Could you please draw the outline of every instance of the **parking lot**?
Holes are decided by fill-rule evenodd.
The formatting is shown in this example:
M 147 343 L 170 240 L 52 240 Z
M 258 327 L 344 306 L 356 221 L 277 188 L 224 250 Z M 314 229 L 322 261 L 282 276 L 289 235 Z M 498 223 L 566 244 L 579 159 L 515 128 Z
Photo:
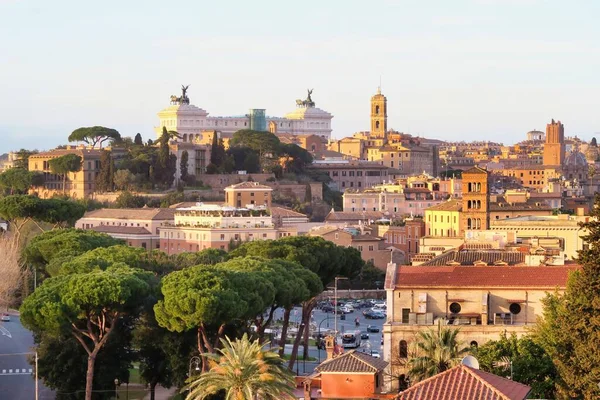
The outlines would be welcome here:
M 369 335 L 369 339 L 361 341 L 358 351 L 373 352 L 378 352 L 381 356 L 382 350 L 382 327 L 386 318 L 378 319 L 367 319 L 363 314 L 364 309 L 369 311 L 370 307 L 365 308 L 358 308 L 351 312 L 343 315 L 346 317 L 343 319 L 342 315 L 336 315 L 332 312 L 326 312 L 317 308 L 313 311 L 311 319 L 311 337 L 315 338 L 319 335 L 333 334 L 336 323 L 335 318 L 337 317 L 338 342 L 341 343 L 340 336 L 347 332 L 351 332 L 358 330 L 362 333 Z M 290 330 L 291 336 L 295 335 L 297 325 L 300 321 L 302 312 L 300 307 L 295 307 L 292 312 L 290 318 Z M 320 350 L 315 346 L 309 346 L 309 355 L 323 361 L 326 355 L 325 349 Z M 291 345 L 286 346 L 286 353 L 291 353 Z M 279 312 L 275 318 L 282 318 L 284 312 Z M 377 330 L 377 332 L 366 332 L 370 325 L 373 331 Z M 356 319 L 358 319 L 358 327 L 356 324 Z M 302 346 L 299 351 L 302 352 Z M 345 349 L 348 351 L 353 349 Z

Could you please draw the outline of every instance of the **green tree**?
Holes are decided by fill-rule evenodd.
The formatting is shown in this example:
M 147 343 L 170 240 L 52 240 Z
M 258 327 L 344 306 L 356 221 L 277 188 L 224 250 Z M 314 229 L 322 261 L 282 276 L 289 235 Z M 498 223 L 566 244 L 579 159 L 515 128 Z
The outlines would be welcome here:
M 78 171 L 82 168 L 82 158 L 75 154 L 68 154 L 63 156 L 52 159 L 49 162 L 50 170 L 56 174 L 63 175 L 63 194 L 67 193 L 66 192 L 66 184 L 68 173 L 74 173 Z
M 22 149 L 17 152 L 17 156 L 15 161 L 14 163 L 14 167 L 26 170 L 30 169 L 28 165 L 29 157 L 32 155 L 39 153 L 38 150 L 32 150 L 32 151 L 24 149 Z
M 54 198 L 52 199 L 39 199 L 38 197 L 26 195 L 14 195 L 0 198 L 0 217 L 10 221 L 17 234 L 17 239 L 20 235 L 22 229 L 27 222 L 33 222 L 41 231 L 45 230 L 37 223 L 40 221 L 47 222 L 59 226 L 71 225 L 77 220 L 82 217 L 85 212 L 85 208 L 83 205 L 73 201 Z
M 117 198 L 114 204 L 116 208 L 142 208 L 146 203 L 146 198 L 142 196 L 137 195 L 133 195 L 130 191 L 123 191 Z
M 174 264 L 180 269 L 202 264 L 205 265 L 214 265 L 226 261 L 228 258 L 227 252 L 221 249 L 210 248 L 197 252 L 185 252 L 171 256 L 174 258 Z
M 240 297 L 237 290 L 223 271 L 213 267 L 198 265 L 168 274 L 162 279 L 161 290 L 163 297 L 154 307 L 156 319 L 160 326 L 164 327 L 171 331 L 178 332 L 193 330 L 197 331 L 197 344 L 199 353 L 209 352 L 214 353 L 214 346 L 210 338 L 209 327 L 216 327 L 222 335 L 225 324 L 245 314 L 248 306 Z M 206 368 L 205 361 L 202 368 Z
M 88 354 L 71 333 L 62 333 L 58 336 L 42 332 L 33 334 L 38 356 L 38 374 L 46 386 L 56 391 L 56 400 L 70 400 L 83 398 L 85 387 Z M 94 399 L 113 399 L 114 389 L 114 379 L 118 378 L 121 382 L 129 382 L 129 371 L 136 356 L 131 348 L 131 318 L 123 318 L 109 338 L 103 348 L 98 354 L 94 371 L 94 379 L 93 386 L 95 390 Z
M 551 294 L 543 301 L 544 307 L 543 318 L 538 322 L 534 337 L 551 357 L 558 371 L 557 394 L 559 398 L 574 398 L 595 399 L 600 397 L 600 390 L 598 386 L 600 379 L 600 353 L 597 349 L 600 342 L 600 248 L 600 197 L 596 196 L 595 206 L 591 211 L 589 221 L 580 225 L 586 234 L 583 238 L 585 246 L 579 253 L 578 261 L 581 265 L 581 269 L 572 273 L 568 280 L 566 289 L 563 295 L 556 293 Z
M 274 133 L 245 129 L 244 130 L 240 130 L 234 133 L 230 143 L 230 147 L 247 147 L 258 153 L 261 158 L 269 155 L 274 156 L 279 154 L 280 146 L 280 141 Z
M 132 184 L 135 178 L 133 174 L 128 170 L 118 170 L 114 175 L 114 184 L 116 189 L 126 191 L 130 190 Z
M 256 241 L 245 243 L 230 253 L 230 257 L 257 256 L 272 259 L 283 259 L 296 262 L 317 275 L 320 279 L 322 284 L 319 292 L 315 293 L 313 297 L 303 302 L 301 324 L 306 327 L 305 336 L 305 355 L 307 355 L 308 343 L 308 328 L 312 311 L 316 305 L 316 296 L 325 287 L 332 282 L 336 276 L 344 276 L 351 279 L 357 276 L 362 269 L 364 263 L 357 249 L 338 246 L 320 237 L 298 236 L 296 237 L 288 237 L 273 241 Z M 299 334 L 292 350 L 290 361 L 290 369 L 295 363 L 300 338 Z
M 529 336 L 518 338 L 514 333 L 509 336 L 502 334 L 499 340 L 490 341 L 479 347 L 476 351 L 476 356 L 482 370 L 493 373 L 497 375 L 510 377 L 510 368 L 499 368 L 494 366 L 496 362 L 500 361 L 504 358 L 508 358 L 512 363 L 512 380 L 531 386 L 532 390 L 529 397 L 538 398 L 555 398 L 555 381 L 557 377 L 557 372 L 552 360 L 545 350 Z
M 210 370 L 189 384 L 190 392 L 186 399 L 207 399 L 211 395 L 224 393 L 226 399 L 279 399 L 293 396 L 295 385 L 292 373 L 284 367 L 283 362 L 279 355 L 265 349 L 266 343 L 261 345 L 258 340 L 252 341 L 245 334 L 241 339 L 232 341 L 228 338 L 221 340 L 223 347 L 218 350 L 218 354 L 204 354 L 209 360 Z
M 58 271 L 62 263 L 70 260 L 75 257 L 95 248 L 113 246 L 119 244 L 124 244 L 123 240 L 113 238 L 108 235 L 89 230 L 65 229 L 55 229 L 43 233 L 33 238 L 24 249 L 22 255 L 24 263 L 35 267 L 42 277 L 49 275 L 47 268 L 52 263 L 56 263 L 56 267 L 52 269 Z
M 291 143 L 289 144 L 281 144 L 279 148 L 279 155 L 284 158 L 284 169 L 286 172 L 299 174 L 304 172 L 306 166 L 311 164 L 313 159 L 311 154 L 305 149 L 295 144 Z
M 142 137 L 140 133 L 137 133 L 134 138 L 134 144 L 138 146 L 142 146 L 144 145 Z
M 225 160 L 225 150 L 223 140 L 218 138 L 217 134 L 215 133 L 213 134 L 211 150 L 210 164 L 214 165 L 217 169 L 222 167 Z
M 155 176 L 160 184 L 168 187 L 172 186 L 176 169 L 177 156 L 170 154 L 169 141 L 171 136 L 164 126 L 163 131 L 159 141 L 158 157 L 155 172 Z
M 101 149 L 103 143 L 109 140 L 119 141 L 121 138 L 121 136 L 117 130 L 100 126 L 95 126 L 93 127 L 85 127 L 79 128 L 75 130 L 69 135 L 68 140 L 70 142 L 82 141 L 91 146 L 94 147 L 99 144 Z
M 458 340 L 459 329 L 444 327 L 439 322 L 437 328 L 417 332 L 416 347 L 416 357 L 409 359 L 408 364 L 409 370 L 408 374 L 412 383 L 415 383 L 445 371 L 451 368 L 459 363 L 463 356 L 467 355 L 470 350 L 469 348 L 461 348 L 461 344 Z
M 597 147 L 597 141 L 595 137 L 594 137 L 591 139 L 590 146 L 595 147 Z
M 100 160 L 100 169 L 99 174 L 95 181 L 96 189 L 101 192 L 109 192 L 113 190 L 114 184 L 114 162 L 112 158 L 112 154 L 110 151 L 102 150 Z
M 28 189 L 32 186 L 32 173 L 24 169 L 18 168 L 12 168 L 0 173 L 0 187 L 8 191 L 10 195 L 17 194 L 21 194 L 26 193 Z
M 83 274 L 64 275 L 46 280 L 33 294 L 26 298 L 20 309 L 23 325 L 35 332 L 43 332 L 57 337 L 68 331 L 81 345 L 88 354 L 86 374 L 86 400 L 92 400 L 94 373 L 97 356 L 123 317 L 137 314 L 151 292 L 151 275 L 143 271 L 131 269 L 124 264 L 115 264 L 106 270 Z
M 180 177 L 181 181 L 186 182 L 187 184 L 189 175 L 188 171 L 189 163 L 188 165 L 188 160 L 189 156 L 187 151 L 185 150 L 184 150 L 181 155 L 180 164 Z

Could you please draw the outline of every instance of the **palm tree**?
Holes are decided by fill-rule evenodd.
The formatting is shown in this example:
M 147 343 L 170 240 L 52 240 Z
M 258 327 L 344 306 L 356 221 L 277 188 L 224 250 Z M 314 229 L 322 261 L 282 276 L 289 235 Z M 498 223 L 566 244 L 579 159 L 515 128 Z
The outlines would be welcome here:
M 217 350 L 218 354 L 203 354 L 209 361 L 210 370 L 191 382 L 185 389 L 189 389 L 189 393 L 185 400 L 201 400 L 206 399 L 215 394 L 224 394 L 226 400 L 264 400 L 292 398 L 295 383 L 292 373 L 283 365 L 283 361 L 278 354 L 265 349 L 269 342 L 261 344 L 256 340 L 251 342 L 245 333 L 242 338 L 232 342 L 228 337 L 220 340 L 224 348 Z
M 463 356 L 469 352 L 469 348 L 458 349 L 462 344 L 456 339 L 460 329 L 454 329 L 446 327 L 442 327 L 442 323 L 438 323 L 437 330 L 431 329 L 419 332 L 417 337 L 416 346 L 418 355 L 408 361 L 410 379 L 412 383 L 431 377 L 439 373 L 447 370 L 458 364 Z

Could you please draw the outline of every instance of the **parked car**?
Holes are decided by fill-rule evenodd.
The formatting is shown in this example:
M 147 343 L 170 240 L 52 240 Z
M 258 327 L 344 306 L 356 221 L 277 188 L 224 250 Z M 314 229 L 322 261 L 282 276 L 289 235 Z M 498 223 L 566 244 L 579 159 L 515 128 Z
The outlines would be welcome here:
M 378 351 L 376 350 L 372 350 L 371 352 L 371 356 L 375 358 L 380 358 L 380 355 Z
M 333 306 L 329 305 L 325 305 L 320 309 L 325 313 L 333 312 Z
M 381 340 L 381 346 L 383 346 L 384 342 L 384 338 L 382 333 Z
M 367 328 L 367 332 L 372 332 L 376 333 L 380 332 L 380 328 L 374 325 L 368 325 Z
M 369 334 L 367 333 L 361 333 L 361 340 L 368 340 L 369 338 Z
M 2 319 L 0 320 L 6 322 L 10 321 L 10 315 L 9 315 L 5 313 L 3 313 L 0 319 Z

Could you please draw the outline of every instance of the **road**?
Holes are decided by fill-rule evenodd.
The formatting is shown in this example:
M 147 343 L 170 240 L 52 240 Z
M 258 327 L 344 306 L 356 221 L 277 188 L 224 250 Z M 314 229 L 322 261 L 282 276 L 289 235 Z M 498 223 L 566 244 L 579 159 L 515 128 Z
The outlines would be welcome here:
M 346 320 L 341 320 L 338 314 L 337 328 L 340 333 L 358 330 L 365 333 L 369 324 L 379 328 L 379 333 L 373 333 L 369 332 L 369 340 L 362 341 L 361 346 L 356 350 L 361 351 L 378 351 L 382 358 L 382 347 L 381 343 L 382 333 L 382 327 L 385 319 L 380 319 L 376 320 L 366 319 L 362 314 L 362 309 L 358 309 L 351 313 L 346 315 Z M 334 330 L 335 321 L 333 313 L 323 313 L 320 309 L 315 309 L 311 323 L 321 328 L 321 333 Z M 300 375 L 310 374 L 320 362 L 308 362 L 299 361 L 297 367 L 298 371 Z M 316 346 L 309 346 L 309 356 L 321 361 L 326 358 L 326 354 L 325 350 L 318 350 Z M 290 316 L 291 325 L 295 326 L 300 319 L 301 315 L 301 308 L 297 307 L 292 312 Z M 293 346 L 289 344 L 285 346 L 285 353 L 290 354 Z M 283 311 L 279 311 L 275 316 L 275 320 L 283 317 Z M 355 327 L 355 318 L 359 319 L 359 326 Z M 303 350 L 302 346 L 299 347 L 299 355 L 301 355 Z M 352 350 L 348 348 L 346 351 Z
M 17 315 L 11 315 L 11 321 L 7 322 L 0 322 L 0 399 L 23 400 L 31 400 L 35 398 L 35 389 L 34 370 L 32 365 L 28 362 L 28 358 L 34 355 L 22 354 L 31 352 L 33 344 L 33 338 L 31 332 L 23 327 Z M 52 391 L 44 387 L 40 379 L 39 386 L 39 400 L 50 400 L 55 398 Z

